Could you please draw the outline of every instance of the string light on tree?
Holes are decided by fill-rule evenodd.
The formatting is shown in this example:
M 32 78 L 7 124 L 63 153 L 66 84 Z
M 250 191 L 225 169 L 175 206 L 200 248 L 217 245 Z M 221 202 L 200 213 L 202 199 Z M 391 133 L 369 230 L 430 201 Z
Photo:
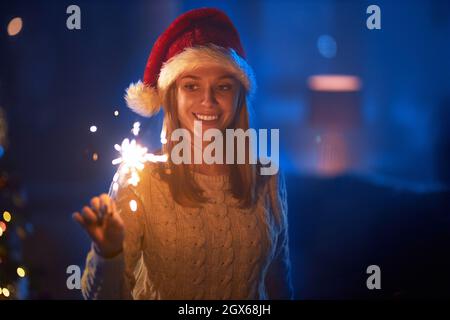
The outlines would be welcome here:
M 6 162 L 1 163 L 0 172 L 0 195 L 2 211 L 0 213 L 0 299 L 28 299 L 30 289 L 28 284 L 29 274 L 23 266 L 22 258 L 23 256 L 21 243 L 26 237 L 28 232 L 32 232 L 32 225 L 26 222 L 26 201 L 23 195 L 23 189 L 14 174 L 10 174 L 9 171 L 14 170 Z M 9 156 L 8 149 L 8 123 L 3 108 L 0 107 L 0 155 L 6 158 Z M 35 292 L 39 291 L 40 287 L 34 287 Z
M 9 222 L 10 222 L 12 217 L 10 213 L 8 211 L 4 211 L 3 216 L 4 221 Z
M 16 271 L 17 271 L 18 276 L 22 278 L 25 277 L 26 273 L 24 269 L 25 268 L 19 267 L 18 267 Z
M 7 288 L 3 288 L 2 291 L 2 292 L 5 297 L 9 297 L 10 296 L 10 292 Z

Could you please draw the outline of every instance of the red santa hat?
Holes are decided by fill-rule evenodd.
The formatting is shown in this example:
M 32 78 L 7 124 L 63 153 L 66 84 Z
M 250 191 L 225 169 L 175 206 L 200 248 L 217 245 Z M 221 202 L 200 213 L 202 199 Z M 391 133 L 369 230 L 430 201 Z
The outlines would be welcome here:
M 142 81 L 132 84 L 127 88 L 125 97 L 128 107 L 140 115 L 150 117 L 161 109 L 161 99 L 160 92 L 168 87 L 183 73 L 201 66 L 210 65 L 219 65 L 224 67 L 240 81 L 246 90 L 247 98 L 253 95 L 256 87 L 252 69 L 245 60 L 245 53 L 237 31 L 231 21 L 222 11 L 212 8 L 202 8 L 189 11 L 176 18 L 172 23 L 159 37 L 154 44 L 148 59 Z

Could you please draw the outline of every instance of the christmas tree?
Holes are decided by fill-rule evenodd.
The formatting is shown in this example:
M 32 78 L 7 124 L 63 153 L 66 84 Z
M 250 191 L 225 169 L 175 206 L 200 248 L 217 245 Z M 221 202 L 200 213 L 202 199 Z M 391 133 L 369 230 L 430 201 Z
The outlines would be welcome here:
M 9 299 L 24 299 L 28 298 L 29 292 L 29 278 L 28 271 L 23 262 L 23 256 L 22 251 L 24 241 L 31 230 L 31 224 L 26 224 L 25 213 L 25 199 L 23 191 L 18 180 L 10 171 L 10 166 L 8 156 L 8 141 L 7 137 L 8 129 L 7 122 L 4 110 L 0 106 L 0 300 Z

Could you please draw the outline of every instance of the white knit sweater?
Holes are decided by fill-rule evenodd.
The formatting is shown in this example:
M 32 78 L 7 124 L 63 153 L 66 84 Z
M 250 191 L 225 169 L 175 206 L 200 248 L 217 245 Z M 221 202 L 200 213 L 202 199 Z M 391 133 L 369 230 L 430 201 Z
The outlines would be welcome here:
M 228 176 L 210 176 L 194 173 L 194 178 L 212 200 L 200 208 L 189 208 L 181 206 L 173 200 L 167 184 L 159 178 L 154 164 L 148 164 L 140 174 L 141 179 L 137 187 L 121 183 L 117 192 L 110 191 L 110 195 L 117 201 L 117 206 L 125 225 L 125 237 L 123 253 L 111 259 L 103 259 L 92 247 L 87 256 L 86 266 L 82 279 L 82 292 L 85 299 L 292 299 L 288 242 L 287 210 L 285 185 L 281 175 L 273 175 L 259 193 L 257 204 L 253 209 L 240 209 L 230 192 Z M 133 199 L 137 201 L 137 212 L 131 212 L 129 202 Z

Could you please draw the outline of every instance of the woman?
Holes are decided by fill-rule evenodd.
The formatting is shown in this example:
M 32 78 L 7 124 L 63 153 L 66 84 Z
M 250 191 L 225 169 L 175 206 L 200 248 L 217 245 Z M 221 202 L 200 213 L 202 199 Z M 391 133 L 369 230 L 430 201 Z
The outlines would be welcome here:
M 82 280 L 83 296 L 88 299 L 292 299 L 288 245 L 286 195 L 284 183 L 279 175 L 265 176 L 259 174 L 259 164 L 222 164 L 218 163 L 178 164 L 170 158 L 165 164 L 148 163 L 140 173 L 140 183 L 136 186 L 127 183 L 123 176 L 110 192 L 91 199 L 90 204 L 74 214 L 74 218 L 87 232 L 93 243 L 87 258 L 86 268 Z M 251 70 L 247 64 L 237 31 L 226 15 L 219 10 L 204 8 L 190 11 L 178 17 L 156 41 L 147 63 L 143 81 L 128 87 L 126 98 L 128 106 L 141 115 L 152 116 L 162 105 L 164 112 L 164 127 L 168 138 L 176 130 L 182 128 L 195 135 L 194 121 L 199 121 L 204 129 L 217 129 L 223 132 L 227 129 L 249 129 L 248 101 L 255 86 Z M 162 150 L 164 154 L 170 154 L 176 143 L 169 138 Z M 135 208 L 131 209 L 129 201 L 135 201 Z

